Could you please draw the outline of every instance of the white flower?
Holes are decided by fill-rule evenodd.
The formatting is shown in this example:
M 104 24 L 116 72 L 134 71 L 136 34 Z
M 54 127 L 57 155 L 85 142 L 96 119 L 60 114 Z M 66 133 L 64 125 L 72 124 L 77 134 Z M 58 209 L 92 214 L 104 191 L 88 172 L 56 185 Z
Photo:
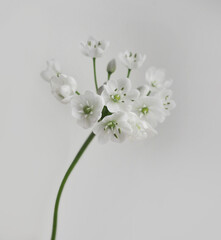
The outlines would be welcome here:
M 75 95 L 71 101 L 72 105 L 72 113 L 73 117 L 77 119 L 77 123 L 81 126 L 86 129 L 91 127 L 100 119 L 102 111 L 103 106 L 104 106 L 102 98 L 98 95 L 90 91 L 86 91 L 83 95 Z
M 92 37 L 89 37 L 88 41 L 86 42 L 81 42 L 80 45 L 81 51 L 84 55 L 89 57 L 94 58 L 102 57 L 105 52 L 109 46 L 109 41 L 103 41 L 105 40 L 99 41 L 98 41 Z
M 150 67 L 146 72 L 146 73 L 145 77 L 149 87 L 150 87 L 151 93 L 154 93 L 159 91 L 165 88 L 167 88 L 172 84 L 172 80 L 166 80 L 165 77 L 165 71 L 161 69 L 157 69 L 154 67 Z
M 130 79 L 126 78 L 121 78 L 123 79 L 114 80 L 116 79 L 108 81 L 103 87 L 105 89 L 103 90 L 101 95 L 104 99 L 105 103 L 108 108 L 110 112 L 116 112 L 120 110 L 127 111 L 131 109 L 132 100 L 133 102 L 139 95 L 139 91 L 136 89 L 130 89 L 132 88 Z
M 77 84 L 74 78 L 63 74 L 61 74 L 57 76 L 53 76 L 50 81 L 52 92 L 55 97 L 61 102 L 64 103 L 68 103 L 74 95 L 75 92 L 77 87 Z
M 41 77 L 45 80 L 49 82 L 52 77 L 57 76 L 61 73 L 61 69 L 59 63 L 54 59 L 52 59 L 46 62 L 47 66 L 45 70 L 41 72 Z
M 117 112 L 109 116 L 106 116 L 102 121 L 98 122 L 96 126 L 94 127 L 93 131 L 98 137 L 99 142 L 101 143 L 105 143 L 109 140 L 116 142 L 123 142 L 126 138 L 130 136 L 132 130 L 128 122 L 128 115 L 125 113 L 121 112 Z
M 121 53 L 119 54 L 119 58 L 123 65 L 127 67 L 127 68 L 132 70 L 133 69 L 140 68 L 143 64 L 146 58 L 146 55 L 142 55 L 137 53 L 133 54 L 132 52 L 127 51 L 123 53 Z
M 132 129 L 132 131 L 131 135 L 132 139 L 136 139 L 138 140 L 153 136 L 158 133 L 157 132 L 148 122 L 141 120 L 135 113 L 129 112 L 128 115 L 128 122 L 130 125 Z
M 166 111 L 165 110 L 166 114 L 166 115 L 170 115 L 170 111 L 176 107 L 176 104 L 174 100 L 172 100 L 172 90 L 168 89 L 163 89 L 163 90 L 159 92 L 157 96 L 159 96 L 163 103 L 163 105 Z
M 165 111 L 163 107 L 163 105 L 160 99 L 159 98 L 146 96 L 147 97 L 141 97 L 135 101 L 133 105 L 132 112 L 136 113 L 139 118 L 146 121 L 153 127 L 157 127 L 156 126 L 158 122 L 163 122 L 165 118 Z

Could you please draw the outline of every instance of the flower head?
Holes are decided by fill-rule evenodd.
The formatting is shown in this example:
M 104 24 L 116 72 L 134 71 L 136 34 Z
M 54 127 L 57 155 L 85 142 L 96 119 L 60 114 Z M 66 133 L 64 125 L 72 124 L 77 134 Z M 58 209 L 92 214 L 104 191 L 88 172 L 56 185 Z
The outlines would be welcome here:
M 46 62 L 47 66 L 45 70 L 41 72 L 41 76 L 44 80 L 49 82 L 50 80 L 53 76 L 57 76 L 61 73 L 61 69 L 59 64 L 55 59 L 51 59 Z
M 126 138 L 130 136 L 132 130 L 129 123 L 128 122 L 128 115 L 122 112 L 118 112 L 106 117 L 102 120 L 103 121 L 98 122 L 96 126 L 94 127 L 93 131 L 98 137 L 99 142 L 104 143 L 105 143 L 109 140 L 116 142 L 123 142 Z
M 131 135 L 130 135 L 132 139 L 136 139 L 138 140 L 143 139 L 145 138 L 154 136 L 158 132 L 146 121 L 141 120 L 135 113 L 129 112 L 128 115 L 128 122 L 130 125 L 132 129 Z
M 154 67 L 150 67 L 146 72 L 146 73 L 145 77 L 149 87 L 150 87 L 151 93 L 154 93 L 159 91 L 165 88 L 167 88 L 172 84 L 172 80 L 166 80 L 165 77 L 165 71 L 161 69 L 157 69 Z
M 162 101 L 165 111 L 165 112 L 167 116 L 170 115 L 170 111 L 176 107 L 176 103 L 175 102 L 172 98 L 172 90 L 168 89 L 163 89 L 163 90 L 159 92 L 157 96 L 159 96 L 159 97 Z
M 93 37 L 89 37 L 87 41 L 88 42 L 81 42 L 80 45 L 81 51 L 84 55 L 89 57 L 94 58 L 102 57 L 105 52 L 109 46 L 109 41 L 103 41 L 105 40 L 98 41 L 94 38 Z
M 142 55 L 138 53 L 133 54 L 132 52 L 127 51 L 123 53 L 121 53 L 119 54 L 119 58 L 123 65 L 129 69 L 131 70 L 134 69 L 140 68 L 143 64 L 146 58 L 146 55 Z
M 115 112 L 121 110 L 127 111 L 130 110 L 132 103 L 139 95 L 139 91 L 136 89 L 130 89 L 132 88 L 130 79 L 126 78 L 122 78 L 122 79 L 115 80 L 111 80 L 107 82 L 108 83 L 103 86 L 104 89 L 101 95 L 104 99 L 106 105 L 111 112 Z
M 77 123 L 81 126 L 86 129 L 91 127 L 100 119 L 103 106 L 104 106 L 102 98 L 98 95 L 90 91 L 86 91 L 83 95 L 75 95 L 72 100 L 71 102 L 72 106 L 72 113 L 73 117 L 77 119 Z
M 52 92 L 55 97 L 61 102 L 63 103 L 67 103 L 70 102 L 71 98 L 73 97 L 77 87 L 77 84 L 74 78 L 63 74 L 61 74 L 57 76 L 53 76 L 50 81 Z
M 163 122 L 165 118 L 165 112 L 161 101 L 159 98 L 146 96 L 147 97 L 141 97 L 134 102 L 132 110 L 139 118 L 145 121 L 151 125 L 152 127 L 156 127 L 157 123 L 159 122 Z

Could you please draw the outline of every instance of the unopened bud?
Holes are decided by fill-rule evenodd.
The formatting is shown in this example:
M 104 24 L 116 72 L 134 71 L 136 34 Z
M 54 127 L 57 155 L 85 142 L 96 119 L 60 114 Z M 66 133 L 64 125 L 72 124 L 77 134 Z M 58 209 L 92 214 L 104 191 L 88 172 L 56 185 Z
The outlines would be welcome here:
M 71 89 L 69 85 L 62 85 L 59 90 L 60 95 L 64 97 L 68 97 L 71 93 Z
M 109 74 L 111 74 L 115 72 L 116 68 L 116 61 L 117 60 L 113 59 L 108 63 L 107 68 L 108 75 Z
M 100 87 L 99 88 L 97 92 L 99 96 L 100 95 L 101 95 L 104 89 L 104 85 L 108 84 L 106 83 L 108 82 L 104 82 L 104 84 Z

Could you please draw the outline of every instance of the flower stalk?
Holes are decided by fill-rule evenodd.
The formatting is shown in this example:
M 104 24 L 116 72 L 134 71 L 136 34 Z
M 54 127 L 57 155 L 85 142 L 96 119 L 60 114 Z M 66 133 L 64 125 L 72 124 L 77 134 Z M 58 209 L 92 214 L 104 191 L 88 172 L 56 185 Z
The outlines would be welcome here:
M 51 238 L 51 240 L 55 240 L 56 239 L 57 223 L 58 213 L 59 205 L 62 193 L 65 185 L 72 171 L 76 165 L 82 155 L 88 146 L 95 136 L 96 135 L 92 132 L 88 137 L 80 149 L 76 156 L 72 162 L 65 175 L 62 181 L 57 194 L 54 210 L 53 223 Z
M 108 72 L 108 78 L 107 78 L 109 81 L 112 73 Z
M 96 92 L 98 92 L 98 86 L 97 82 L 96 69 L 96 58 L 93 58 L 93 64 L 94 76 L 94 80 L 95 84 Z

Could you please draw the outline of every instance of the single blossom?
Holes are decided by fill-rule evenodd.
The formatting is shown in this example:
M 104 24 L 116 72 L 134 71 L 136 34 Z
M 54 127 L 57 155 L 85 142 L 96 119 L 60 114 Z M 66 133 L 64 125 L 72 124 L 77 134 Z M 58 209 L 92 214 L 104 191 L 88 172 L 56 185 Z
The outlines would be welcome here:
M 158 69 L 154 67 L 150 67 L 146 72 L 146 73 L 145 77 L 149 87 L 150 87 L 151 93 L 155 93 L 165 88 L 167 88 L 171 86 L 172 82 L 172 80 L 166 80 L 165 75 L 165 71 L 161 69 Z
M 157 123 L 159 122 L 163 122 L 165 118 L 165 111 L 163 107 L 162 101 L 159 98 L 147 96 L 145 97 L 141 97 L 135 101 L 133 105 L 132 112 L 136 113 L 139 118 L 145 121 L 151 125 L 152 127 L 156 127 Z
M 101 121 L 97 123 L 93 130 L 93 131 L 98 137 L 99 142 L 101 143 L 105 143 L 109 140 L 116 142 L 122 142 L 127 139 L 130 135 L 132 131 L 130 124 L 128 122 L 128 116 L 126 113 L 122 112 L 118 112 L 106 117 Z
M 55 76 L 59 76 L 57 75 L 61 74 L 61 68 L 59 64 L 55 59 L 51 59 L 46 62 L 47 66 L 45 70 L 41 72 L 41 77 L 45 80 L 49 82 L 50 82 L 51 78 Z
M 165 110 L 167 116 L 170 115 L 170 111 L 176 107 L 176 103 L 175 102 L 172 98 L 172 90 L 168 89 L 164 89 L 158 93 L 159 98 L 161 99 Z
M 140 68 L 143 64 L 146 59 L 146 55 L 142 55 L 138 53 L 133 54 L 132 52 L 127 51 L 123 53 L 121 53 L 119 54 L 119 58 L 122 64 L 126 67 L 131 70 L 134 69 Z
M 87 41 L 88 42 L 81 42 L 80 45 L 81 52 L 86 56 L 93 58 L 95 58 L 102 57 L 105 52 L 109 46 L 110 45 L 109 41 L 101 40 L 99 41 L 92 37 L 89 37 Z
M 77 119 L 77 123 L 81 126 L 86 129 L 91 127 L 100 119 L 103 106 L 104 106 L 103 99 L 98 95 L 90 91 L 86 91 L 83 95 L 76 95 L 73 97 L 71 102 L 72 106 L 72 113 L 73 117 Z
M 52 92 L 55 97 L 61 102 L 63 103 L 67 103 L 70 102 L 71 98 L 74 96 L 77 86 L 76 80 L 72 77 L 62 74 L 57 75 L 59 76 L 53 76 L 50 81 Z
M 131 135 L 130 135 L 132 139 L 139 140 L 144 139 L 148 137 L 151 137 L 157 134 L 157 131 L 146 121 L 141 120 L 135 113 L 129 112 L 128 115 L 128 122 L 130 125 L 132 129 Z
M 104 99 L 105 103 L 108 108 L 110 112 L 116 112 L 120 110 L 127 111 L 131 109 L 132 102 L 136 99 L 137 99 L 139 95 L 139 91 L 136 89 L 132 89 L 131 80 L 127 78 L 123 78 L 118 80 L 114 79 L 109 81 L 102 87 L 104 88 L 101 95 Z

